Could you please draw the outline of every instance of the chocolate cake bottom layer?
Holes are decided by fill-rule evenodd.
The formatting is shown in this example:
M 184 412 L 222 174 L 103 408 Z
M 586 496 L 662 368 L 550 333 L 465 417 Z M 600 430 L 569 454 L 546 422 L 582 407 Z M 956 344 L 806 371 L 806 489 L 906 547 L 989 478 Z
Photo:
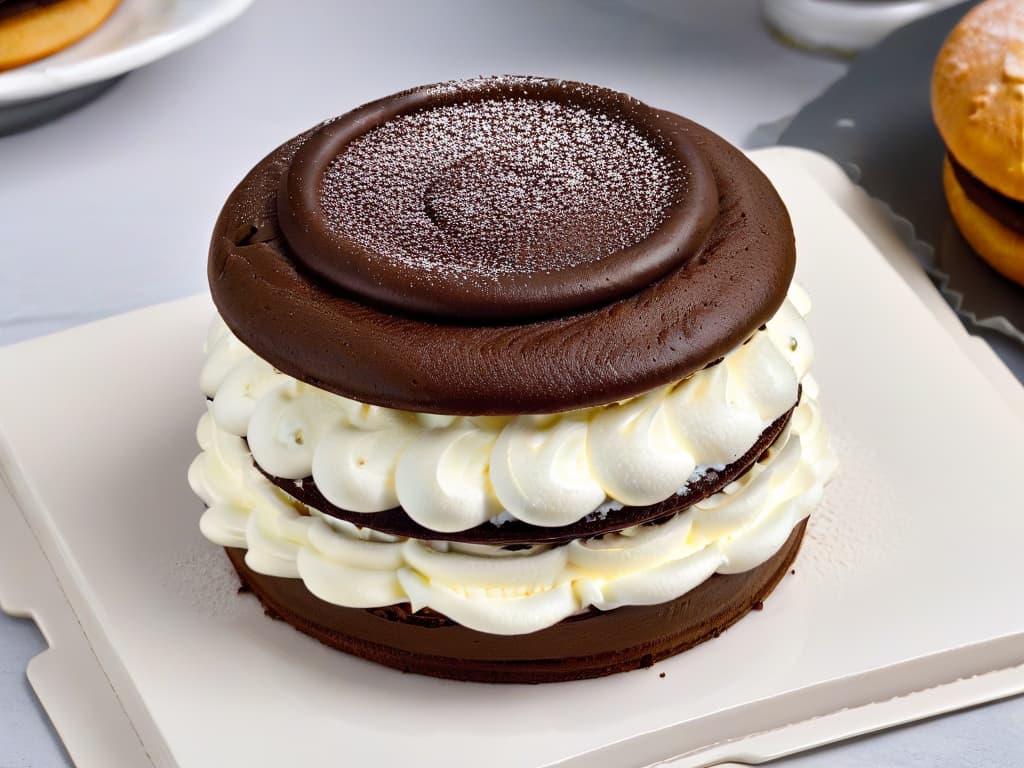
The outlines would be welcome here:
M 333 648 L 407 672 L 458 680 L 499 683 L 545 683 L 597 677 L 644 667 L 717 636 L 766 598 L 780 581 L 797 555 L 806 525 L 805 520 L 796 527 L 780 550 L 764 564 L 742 574 L 716 575 L 676 600 L 652 606 L 628 606 L 605 612 L 593 609 L 535 633 L 511 636 L 494 635 L 465 628 L 434 612 L 411 613 L 408 605 L 376 609 L 345 608 L 324 602 L 309 592 L 301 580 L 262 575 L 246 567 L 243 549 L 225 549 L 244 585 L 258 597 L 268 615 L 284 621 Z

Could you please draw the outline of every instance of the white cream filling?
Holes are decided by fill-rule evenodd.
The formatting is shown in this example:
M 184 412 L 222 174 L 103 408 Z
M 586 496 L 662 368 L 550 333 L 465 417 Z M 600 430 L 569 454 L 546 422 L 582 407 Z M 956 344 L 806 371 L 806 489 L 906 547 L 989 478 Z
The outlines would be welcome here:
M 717 364 L 686 379 L 620 403 L 552 415 L 511 417 L 456 417 L 412 413 L 359 403 L 307 385 L 279 372 L 251 352 L 217 318 L 207 341 L 208 358 L 201 374 L 201 388 L 212 401 L 211 414 L 221 430 L 247 439 L 254 458 L 263 469 L 280 478 L 299 479 L 311 476 L 329 502 L 352 512 L 370 513 L 401 506 L 414 521 L 436 532 L 459 532 L 493 519 L 518 519 L 537 526 L 566 526 L 600 509 L 653 504 L 670 497 L 710 467 L 721 468 L 742 457 L 768 426 L 796 403 L 798 387 L 809 368 L 813 352 L 804 318 L 811 306 L 805 292 L 794 284 L 787 300 L 767 326 Z
M 738 573 L 758 566 L 778 551 L 793 529 L 817 503 L 836 465 L 816 403 L 808 393 L 816 389 L 808 376 L 803 397 L 783 435 L 750 471 L 715 495 L 659 525 L 639 526 L 598 538 L 576 540 L 562 546 L 540 545 L 516 552 L 490 546 L 401 539 L 320 515 L 287 496 L 257 470 L 243 440 L 219 424 L 215 402 L 199 422 L 198 439 L 203 450 L 188 470 L 191 486 L 209 507 L 200 521 L 203 533 L 218 545 L 247 548 L 246 562 L 255 572 L 301 579 L 313 594 L 336 605 L 366 608 L 409 602 L 415 611 L 427 606 L 470 628 L 489 633 L 512 635 L 541 630 L 590 607 L 607 610 L 626 605 L 659 604 L 685 594 L 715 573 Z

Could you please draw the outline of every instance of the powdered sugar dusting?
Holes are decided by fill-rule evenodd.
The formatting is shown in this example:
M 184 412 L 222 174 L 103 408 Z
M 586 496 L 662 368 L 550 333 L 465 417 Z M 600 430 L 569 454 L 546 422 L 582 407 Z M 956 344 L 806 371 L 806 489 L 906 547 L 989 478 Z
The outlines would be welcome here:
M 668 207 L 679 198 L 685 186 L 681 169 L 627 119 L 572 105 L 528 97 L 448 104 L 395 118 L 351 142 L 329 167 L 323 182 L 321 205 L 329 225 L 380 258 L 442 278 L 492 279 L 503 274 L 542 273 L 582 266 L 644 240 L 663 222 Z
M 192 611 L 205 616 L 231 618 L 250 607 L 238 597 L 240 580 L 221 547 L 214 546 L 196 536 L 186 550 L 168 549 L 166 558 L 156 566 L 161 573 L 160 580 L 168 589 L 165 598 L 173 597 L 179 600 Z

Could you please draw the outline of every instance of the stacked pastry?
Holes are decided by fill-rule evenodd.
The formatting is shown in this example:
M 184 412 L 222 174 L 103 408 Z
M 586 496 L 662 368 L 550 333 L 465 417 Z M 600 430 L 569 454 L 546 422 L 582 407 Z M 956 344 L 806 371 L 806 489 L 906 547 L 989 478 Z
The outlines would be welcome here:
M 763 600 L 788 570 L 834 465 L 808 370 L 813 350 L 804 320 L 810 300 L 792 281 L 796 253 L 788 214 L 770 183 L 737 149 L 685 118 L 652 109 L 623 94 L 579 83 L 501 76 L 423 87 L 374 102 L 303 134 L 274 151 L 254 168 L 227 200 L 213 235 L 208 275 L 219 315 L 210 333 L 201 383 L 209 404 L 197 430 L 202 452 L 190 468 L 190 484 L 208 505 L 200 524 L 207 538 L 224 546 L 244 582 L 272 615 L 336 648 L 404 670 L 452 678 L 501 682 L 542 682 L 595 676 L 645 666 L 718 634 Z
M 932 84 L 932 106 L 935 122 L 948 150 L 943 173 L 944 189 L 951 213 L 963 237 L 987 263 L 1008 278 L 1024 285 L 1024 2 L 1020 0 L 989 0 L 973 8 L 953 30 L 937 57 Z

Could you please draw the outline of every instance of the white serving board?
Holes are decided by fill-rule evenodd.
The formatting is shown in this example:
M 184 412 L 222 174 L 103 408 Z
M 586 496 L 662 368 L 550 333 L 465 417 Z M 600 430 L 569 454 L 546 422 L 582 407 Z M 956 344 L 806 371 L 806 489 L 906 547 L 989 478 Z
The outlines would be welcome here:
M 111 687 L 96 686 L 96 713 L 61 703 L 78 690 L 57 671 L 32 679 L 80 767 L 111 766 L 81 734 L 83 721 L 121 731 L 120 738 L 160 766 L 347 764 L 443 766 L 642 766 L 661 761 L 686 767 L 730 759 L 753 762 L 876 728 L 1024 691 L 1024 616 L 1019 589 L 1024 580 L 1024 517 L 1016 485 L 1024 452 L 1024 393 L 1008 371 L 948 320 L 944 306 L 923 303 L 832 198 L 852 200 L 825 163 L 805 152 L 777 149 L 755 153 L 790 205 L 798 240 L 800 278 L 816 301 L 810 321 L 818 351 L 815 369 L 842 466 L 813 522 L 795 570 L 765 605 L 719 638 L 652 668 L 600 680 L 545 686 L 485 686 L 408 676 L 330 651 L 281 623 L 266 619 L 253 598 L 235 596 L 236 581 L 220 551 L 203 541 L 196 526 L 201 509 L 184 480 L 194 447 L 194 421 L 203 408 L 196 382 L 210 303 L 203 297 L 165 304 L 0 351 L 0 467 L 33 535 L 29 537 L 13 506 L 0 503 L 4 534 L 0 557 L 37 562 L 36 571 L 0 567 L 0 596 L 6 608 L 40 617 L 54 654 L 74 655 L 83 668 L 100 665 Z M 96 657 L 74 645 L 75 623 L 49 616 L 62 610 L 32 552 L 37 539 Z M 137 734 L 125 734 L 110 687 Z

